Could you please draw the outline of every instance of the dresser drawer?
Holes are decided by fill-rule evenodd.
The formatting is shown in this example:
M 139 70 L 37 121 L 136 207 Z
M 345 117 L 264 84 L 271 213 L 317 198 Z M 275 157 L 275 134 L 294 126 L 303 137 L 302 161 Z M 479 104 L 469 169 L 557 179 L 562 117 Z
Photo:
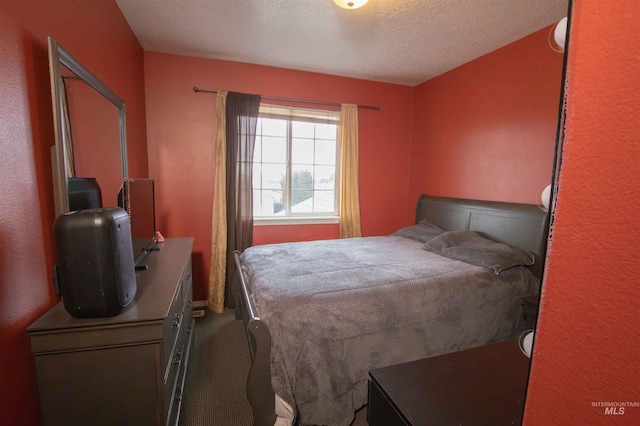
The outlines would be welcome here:
M 167 419 L 167 425 L 177 423 L 178 415 L 180 408 L 189 347 L 188 347 L 193 329 L 192 308 L 192 293 L 191 262 L 189 261 L 185 266 L 176 295 L 174 302 L 171 307 L 171 314 L 174 319 L 171 323 L 171 329 L 165 333 L 164 347 L 171 349 L 170 356 L 165 371 L 163 389 L 165 419 Z
M 191 282 L 190 280 L 183 283 L 188 290 L 188 293 L 184 293 L 185 303 L 184 301 L 183 317 L 183 321 L 186 326 L 190 324 L 193 318 L 193 304 L 192 297 Z
M 182 314 L 184 309 L 182 286 L 180 282 L 175 293 L 175 297 L 171 305 L 169 312 L 162 325 L 163 333 L 162 354 L 163 352 L 163 371 L 165 375 L 165 383 L 167 378 L 169 364 L 172 360 L 178 338 L 182 324 L 183 318 Z
M 182 402 L 183 398 L 184 380 L 186 373 L 186 366 L 181 366 L 179 373 L 177 377 L 178 381 L 175 391 L 171 397 L 169 414 L 167 418 L 166 426 L 177 426 L 179 421 L 179 416 L 181 409 Z
M 178 424 L 180 411 L 181 410 L 182 398 L 181 389 L 177 389 L 172 401 L 171 408 L 167 421 L 166 426 L 175 426 Z
M 167 373 L 165 376 L 165 381 L 163 387 L 164 411 L 165 419 L 168 419 L 173 408 L 172 404 L 174 395 L 176 391 L 179 377 L 179 372 L 183 362 L 183 355 L 182 348 L 178 348 L 174 353 L 170 363 L 167 369 Z
M 192 302 L 192 264 L 190 260 L 186 266 L 183 275 L 181 279 L 183 292 L 183 297 L 186 304 L 187 301 Z
M 188 364 L 193 337 L 194 320 L 185 321 L 179 336 L 179 343 L 170 367 L 170 372 L 167 381 L 164 386 L 164 391 L 165 413 L 170 414 L 165 418 L 169 419 L 167 424 L 177 424 L 177 417 L 172 421 L 174 413 L 179 412 L 181 403 L 186 373 L 186 369 Z

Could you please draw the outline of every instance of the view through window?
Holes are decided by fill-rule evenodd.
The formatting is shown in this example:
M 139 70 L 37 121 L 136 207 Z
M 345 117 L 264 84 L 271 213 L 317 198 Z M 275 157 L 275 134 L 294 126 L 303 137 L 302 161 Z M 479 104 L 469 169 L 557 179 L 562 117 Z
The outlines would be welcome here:
M 304 219 L 337 218 L 338 214 L 338 141 L 339 112 L 265 105 L 261 105 L 256 134 L 255 149 L 253 161 L 253 202 L 255 219 Z

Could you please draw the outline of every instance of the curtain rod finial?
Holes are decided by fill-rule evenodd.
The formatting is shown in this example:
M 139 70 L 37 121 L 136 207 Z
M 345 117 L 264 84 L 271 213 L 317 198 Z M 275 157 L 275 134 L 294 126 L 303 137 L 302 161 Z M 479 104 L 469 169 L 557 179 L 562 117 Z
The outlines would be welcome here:
M 199 92 L 200 89 L 196 86 L 194 86 L 193 89 L 194 92 Z

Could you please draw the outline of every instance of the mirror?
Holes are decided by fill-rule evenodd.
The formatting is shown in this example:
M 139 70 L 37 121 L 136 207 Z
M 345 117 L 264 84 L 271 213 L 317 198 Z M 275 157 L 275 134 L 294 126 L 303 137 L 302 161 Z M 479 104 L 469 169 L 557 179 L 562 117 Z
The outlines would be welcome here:
M 49 37 L 49 58 L 55 138 L 55 144 L 52 148 L 52 157 L 55 209 L 56 216 L 75 210 L 80 206 L 94 207 L 98 203 L 102 206 L 116 206 L 118 193 L 124 178 L 128 176 L 126 137 L 125 105 L 122 100 L 56 42 L 53 38 Z M 78 203 L 78 194 L 82 195 Z

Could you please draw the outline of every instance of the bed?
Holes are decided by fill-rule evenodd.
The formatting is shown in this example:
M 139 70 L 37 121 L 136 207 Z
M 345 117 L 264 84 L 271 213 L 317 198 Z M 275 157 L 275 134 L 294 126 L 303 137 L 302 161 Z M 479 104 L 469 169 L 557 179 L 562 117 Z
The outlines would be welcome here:
M 422 195 L 416 205 L 416 223 L 387 236 L 255 246 L 234 255 L 238 269 L 233 285 L 237 319 L 244 319 L 252 362 L 247 384 L 247 393 L 256 425 L 293 424 L 350 425 L 357 410 L 367 403 L 367 372 L 372 369 L 498 342 L 516 337 L 522 330 L 521 298 L 538 293 L 546 238 L 546 214 L 539 206 L 446 198 Z

